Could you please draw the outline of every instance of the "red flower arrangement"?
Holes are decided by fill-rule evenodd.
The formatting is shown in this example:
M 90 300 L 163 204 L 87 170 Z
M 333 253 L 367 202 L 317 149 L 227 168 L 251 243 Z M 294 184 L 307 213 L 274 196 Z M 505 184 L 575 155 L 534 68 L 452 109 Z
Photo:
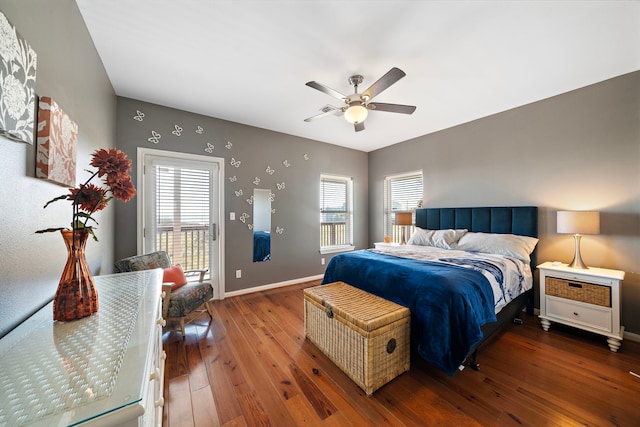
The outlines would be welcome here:
M 81 186 L 69 189 L 69 193 L 55 198 L 47 202 L 43 208 L 58 200 L 68 200 L 72 202 L 73 213 L 71 225 L 72 230 L 84 229 L 92 235 L 94 240 L 98 241 L 92 226 L 88 224 L 90 220 L 97 225 L 97 221 L 92 217 L 93 213 L 104 209 L 113 198 L 126 202 L 135 196 L 136 190 L 131 180 L 129 173 L 131 169 L 131 162 L 123 152 L 114 148 L 109 149 L 98 149 L 93 153 L 90 165 L 98 169 L 94 172 L 88 171 L 92 174 Z M 49 228 L 36 231 L 36 233 L 54 232 L 67 229 L 63 228 Z M 96 176 L 103 179 L 103 187 L 91 183 Z

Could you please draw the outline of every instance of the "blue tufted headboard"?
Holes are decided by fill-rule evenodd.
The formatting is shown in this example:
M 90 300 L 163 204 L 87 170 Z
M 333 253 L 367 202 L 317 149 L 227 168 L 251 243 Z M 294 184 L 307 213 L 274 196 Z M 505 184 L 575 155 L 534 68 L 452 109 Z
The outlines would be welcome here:
M 421 208 L 416 210 L 416 227 L 428 229 L 466 229 L 473 232 L 495 233 L 525 235 L 532 237 L 538 237 L 538 226 L 537 207 L 527 207 L 497 207 Z
M 420 208 L 416 210 L 416 218 L 415 225 L 420 228 L 431 229 L 466 229 L 473 232 L 495 233 L 523 235 L 538 238 L 538 207 L 522 206 L 520 207 L 466 207 L 444 208 Z M 531 255 L 532 272 L 536 264 L 536 250 Z

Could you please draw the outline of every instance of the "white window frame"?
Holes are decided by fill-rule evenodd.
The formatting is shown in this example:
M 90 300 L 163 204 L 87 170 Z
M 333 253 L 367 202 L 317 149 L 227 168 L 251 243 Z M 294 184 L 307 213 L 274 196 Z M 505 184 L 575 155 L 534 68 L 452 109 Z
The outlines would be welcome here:
M 343 244 L 322 246 L 322 241 L 320 241 L 320 253 L 325 254 L 348 251 L 354 250 L 356 248 L 353 244 L 353 178 L 349 177 L 329 174 L 321 174 L 319 183 L 321 188 L 324 180 L 338 181 L 346 183 L 346 211 L 345 209 L 346 217 L 346 236 L 347 243 Z M 319 224 L 322 228 L 322 200 L 319 200 L 320 207 Z
M 394 220 L 396 212 L 412 212 L 413 218 L 413 222 L 415 225 L 415 209 L 422 206 L 424 190 L 424 178 L 422 170 L 417 170 L 408 172 L 386 176 L 384 180 L 384 188 L 383 201 L 384 205 L 383 210 L 383 234 L 393 236 L 394 234 Z M 419 176 L 422 181 L 422 191 L 419 199 L 415 201 L 415 196 L 412 200 L 405 202 L 407 203 L 403 206 L 392 207 L 392 198 L 391 185 L 393 181 L 411 178 Z M 411 235 L 415 229 L 413 225 L 409 227 L 408 235 Z

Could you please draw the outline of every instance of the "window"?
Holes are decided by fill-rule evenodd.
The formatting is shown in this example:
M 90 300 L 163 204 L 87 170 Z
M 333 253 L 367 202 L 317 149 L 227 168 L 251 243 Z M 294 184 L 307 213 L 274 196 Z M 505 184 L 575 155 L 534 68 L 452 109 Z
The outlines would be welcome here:
M 320 186 L 320 239 L 321 253 L 327 253 L 353 249 L 352 228 L 353 215 L 352 210 L 352 178 L 326 175 L 321 175 Z
M 172 261 L 179 264 L 188 269 L 208 268 L 209 248 L 209 217 L 211 172 L 207 170 L 158 166 L 151 170 L 155 172 L 156 196 L 155 241 L 154 247 L 158 250 L 164 250 L 171 254 Z
M 422 171 L 418 171 L 386 177 L 384 183 L 384 235 L 391 235 L 394 242 L 401 242 L 406 235 L 406 239 L 413 233 L 414 229 L 413 225 L 409 227 L 394 225 L 396 212 L 413 212 L 417 207 L 421 206 L 423 197 L 423 180 Z M 415 223 L 415 216 L 412 222 Z

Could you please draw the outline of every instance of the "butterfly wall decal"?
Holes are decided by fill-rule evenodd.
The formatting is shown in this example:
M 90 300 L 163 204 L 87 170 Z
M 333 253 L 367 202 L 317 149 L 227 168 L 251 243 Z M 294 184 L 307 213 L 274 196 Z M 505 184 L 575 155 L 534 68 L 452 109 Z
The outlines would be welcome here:
M 137 109 L 135 117 L 134 115 L 133 118 L 133 119 L 141 122 L 143 121 L 145 114 L 142 112 L 138 110 Z
M 148 138 L 148 141 L 154 143 L 154 144 L 158 144 L 161 137 L 161 135 L 155 131 L 152 130 L 152 137 Z
M 237 160 L 234 160 L 236 159 L 232 157 L 230 161 L 230 164 L 235 167 L 238 168 L 240 167 L 241 161 Z
M 173 134 L 179 137 L 181 136 L 183 130 L 180 126 L 176 124 L 174 127 L 176 128 L 172 131 L 172 135 Z
M 204 150 L 209 153 L 211 154 L 212 153 L 214 149 L 214 145 L 210 143 L 207 143 L 207 147 Z

